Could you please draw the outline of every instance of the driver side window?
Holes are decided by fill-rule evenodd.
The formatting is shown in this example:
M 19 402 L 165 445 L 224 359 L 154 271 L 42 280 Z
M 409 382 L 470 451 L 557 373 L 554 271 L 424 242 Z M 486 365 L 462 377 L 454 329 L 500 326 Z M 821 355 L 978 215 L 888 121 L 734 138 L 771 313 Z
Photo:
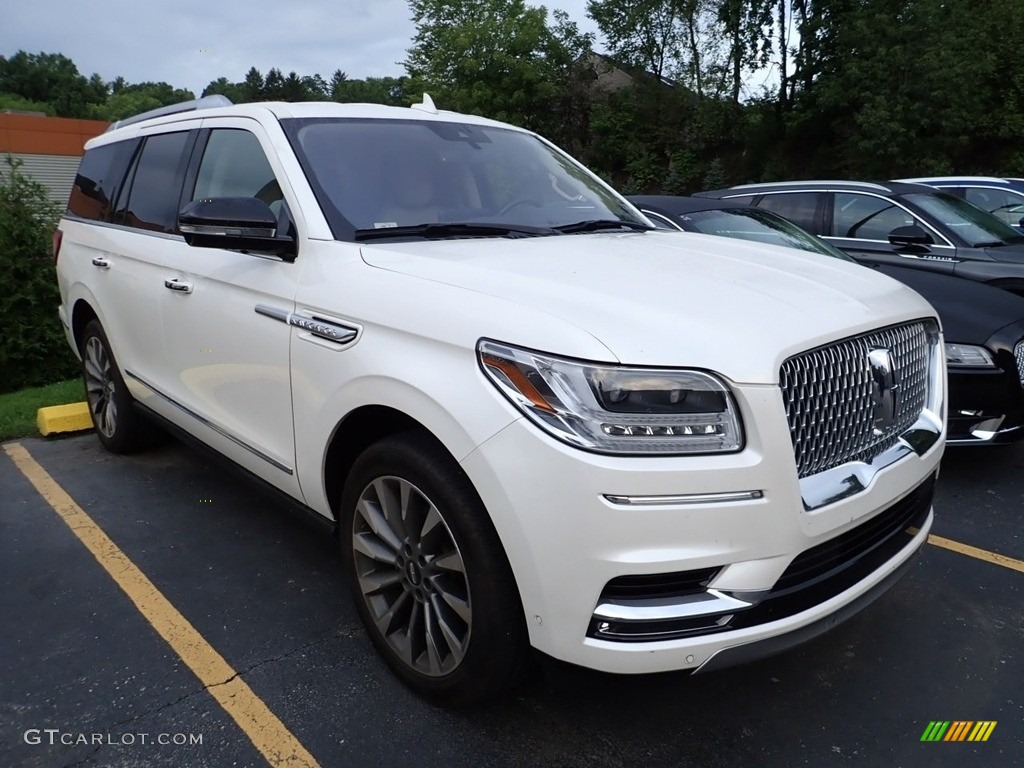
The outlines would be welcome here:
M 270 165 L 256 136 L 247 131 L 239 129 L 214 129 L 210 134 L 198 172 L 192 200 L 220 197 L 255 197 L 268 204 L 274 214 L 279 217 L 284 202 L 283 194 Z
M 832 233 L 834 237 L 887 241 L 889 233 L 897 227 L 916 224 L 921 225 L 909 213 L 888 200 L 875 196 L 852 193 L 836 192 L 834 198 Z

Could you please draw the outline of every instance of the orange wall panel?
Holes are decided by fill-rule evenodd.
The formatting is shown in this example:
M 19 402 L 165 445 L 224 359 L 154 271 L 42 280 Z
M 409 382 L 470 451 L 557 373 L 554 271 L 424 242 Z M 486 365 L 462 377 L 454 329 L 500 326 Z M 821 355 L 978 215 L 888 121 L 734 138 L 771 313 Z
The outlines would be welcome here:
M 0 114 L 0 153 L 13 153 L 82 156 L 85 142 L 105 131 L 109 123 L 102 121 L 13 114 Z

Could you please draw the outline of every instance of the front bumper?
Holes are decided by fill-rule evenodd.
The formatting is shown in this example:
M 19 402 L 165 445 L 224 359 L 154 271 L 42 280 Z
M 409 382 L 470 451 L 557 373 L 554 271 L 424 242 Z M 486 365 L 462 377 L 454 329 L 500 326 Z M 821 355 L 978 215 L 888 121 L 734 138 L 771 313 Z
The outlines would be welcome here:
M 1009 443 L 1024 438 L 1024 390 L 1015 366 L 1008 369 L 1002 367 L 991 369 L 964 369 L 952 368 L 948 369 L 949 395 L 948 422 L 948 445 L 987 445 Z M 1005 364 L 1007 360 L 997 357 L 998 362 Z
M 736 454 L 680 457 L 621 457 L 590 454 L 561 444 L 519 419 L 468 456 L 462 463 L 490 512 L 515 573 L 533 646 L 545 653 L 568 662 L 610 672 L 639 673 L 699 668 L 724 651 L 787 636 L 814 625 L 877 592 L 925 541 L 932 519 L 930 482 L 941 455 L 941 442 L 920 456 L 911 454 L 876 473 L 866 490 L 808 512 L 803 504 L 779 388 L 746 386 L 734 389 L 748 431 L 746 449 Z M 856 539 L 860 530 L 918 491 L 912 517 L 894 521 L 883 545 L 875 542 L 852 569 L 827 566 L 809 579 L 793 579 L 791 567 L 800 567 L 799 555 Z M 653 584 L 666 575 L 683 577 L 660 594 L 639 593 L 609 601 L 609 586 Z M 608 639 L 623 628 L 607 620 L 651 622 L 631 637 Z M 701 597 L 686 600 L 690 575 L 697 580 Z M 645 500 L 642 504 L 622 504 L 622 497 Z M 670 624 L 655 626 L 668 615 Z

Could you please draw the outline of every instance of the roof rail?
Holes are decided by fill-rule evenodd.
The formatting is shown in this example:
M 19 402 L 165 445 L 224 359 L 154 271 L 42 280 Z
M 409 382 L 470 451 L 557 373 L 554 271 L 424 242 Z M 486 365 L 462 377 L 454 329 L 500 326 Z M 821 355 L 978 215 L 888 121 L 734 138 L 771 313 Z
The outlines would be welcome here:
M 948 182 L 968 181 L 973 182 L 981 182 L 1005 184 L 1008 180 L 1003 178 L 984 176 L 968 176 L 970 175 L 958 176 L 953 175 L 949 176 L 909 178 L 895 180 L 900 182 L 911 183 Z
M 148 119 L 168 115 L 203 109 L 231 106 L 234 104 L 227 97 L 219 94 L 214 94 L 197 99 L 166 106 L 147 111 L 143 113 L 113 122 L 107 129 L 107 132 Z
M 820 186 L 823 184 L 843 184 L 847 186 L 855 186 L 864 189 L 879 189 L 883 191 L 889 191 L 889 189 L 881 184 L 877 184 L 872 181 L 847 181 L 843 179 L 815 179 L 817 178 L 804 181 L 760 181 L 755 184 L 737 184 L 728 188 L 733 189 L 756 189 L 760 187 L 771 186 Z
M 885 191 L 889 191 L 885 186 L 876 183 L 841 180 L 815 180 L 792 181 L 780 182 L 767 182 L 739 185 L 729 188 L 732 189 L 754 189 L 766 187 L 799 186 L 836 185 L 840 184 L 855 187 Z

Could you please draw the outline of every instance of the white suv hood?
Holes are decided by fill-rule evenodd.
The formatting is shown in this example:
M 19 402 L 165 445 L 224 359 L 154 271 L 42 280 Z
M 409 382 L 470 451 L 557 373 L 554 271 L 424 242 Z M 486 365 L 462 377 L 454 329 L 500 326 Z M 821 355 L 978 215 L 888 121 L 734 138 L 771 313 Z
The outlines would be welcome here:
M 712 236 L 652 232 L 621 234 L 587 234 L 515 239 L 468 239 L 363 245 L 362 259 L 371 266 L 491 295 L 556 316 L 593 334 L 624 364 L 706 368 L 744 383 L 777 383 L 780 362 L 794 353 L 873 328 L 935 314 L 930 305 L 904 285 L 859 265 L 799 251 Z M 574 350 L 556 348 L 560 334 L 554 333 L 551 347 L 543 351 L 571 356 Z M 510 318 L 510 334 L 500 340 L 516 344 L 514 318 Z

